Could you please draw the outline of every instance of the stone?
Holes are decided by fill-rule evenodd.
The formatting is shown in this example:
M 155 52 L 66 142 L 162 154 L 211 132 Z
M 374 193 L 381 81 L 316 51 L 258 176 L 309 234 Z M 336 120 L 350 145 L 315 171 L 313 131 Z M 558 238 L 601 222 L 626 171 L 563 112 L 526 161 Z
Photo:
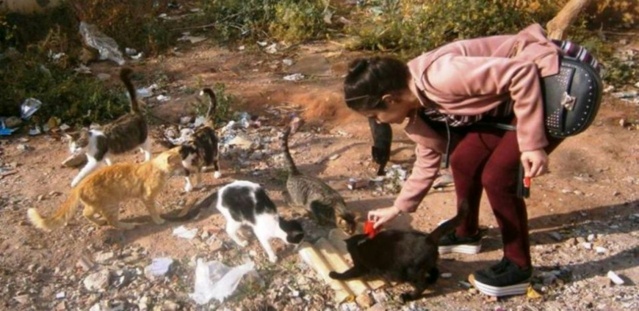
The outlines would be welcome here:
M 21 295 L 15 296 L 12 298 L 18 302 L 18 303 L 22 304 L 26 304 L 28 303 L 30 299 L 28 294 L 25 294 Z
M 555 231 L 549 233 L 550 236 L 557 241 L 561 241 L 563 238 L 561 234 L 557 232 L 553 232 Z
M 109 285 L 110 275 L 110 271 L 107 269 L 103 269 L 103 270 L 93 273 L 87 276 L 83 281 L 83 283 L 86 289 L 93 292 L 101 292 L 106 290 Z
M 115 254 L 112 252 L 99 252 L 95 254 L 94 258 L 95 262 L 99 263 L 100 264 L 105 264 L 109 262 L 113 259 L 115 258 Z
M 373 299 L 372 299 L 368 293 L 362 293 L 356 297 L 356 301 L 358 305 L 364 308 L 367 308 L 373 305 L 374 303 Z

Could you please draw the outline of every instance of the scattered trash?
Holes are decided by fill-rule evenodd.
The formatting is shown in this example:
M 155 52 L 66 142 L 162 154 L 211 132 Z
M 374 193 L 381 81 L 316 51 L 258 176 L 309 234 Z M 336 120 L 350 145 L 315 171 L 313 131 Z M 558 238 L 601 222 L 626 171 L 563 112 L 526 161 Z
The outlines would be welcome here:
M 145 276 L 149 278 L 160 277 L 165 275 L 168 273 L 173 262 L 173 258 L 163 257 L 159 258 L 153 258 L 151 264 L 145 267 L 144 272 Z
M 265 48 L 265 52 L 269 54 L 272 54 L 277 53 L 277 43 L 273 43 Z
M 171 97 L 164 95 L 159 95 L 155 98 L 159 101 L 162 102 L 166 102 L 171 100 Z
M 244 128 L 248 128 L 250 127 L 251 119 L 251 115 L 246 112 L 241 112 L 240 115 L 239 120 L 239 124 Z
M 7 120 L 10 118 L 0 118 L 0 136 L 8 136 L 12 134 L 13 132 L 17 130 L 17 128 L 11 128 L 13 127 L 9 126 Z
M 349 178 L 347 186 L 349 190 L 354 190 L 364 188 L 368 186 L 369 185 L 369 181 L 367 180 L 355 178 Z
M 74 70 L 75 72 L 85 74 L 91 74 L 91 69 L 83 64 L 81 64 L 76 68 Z
M 55 298 L 58 299 L 62 299 L 66 297 L 65 292 L 60 292 L 56 294 Z
M 145 88 L 141 88 L 136 90 L 136 95 L 140 98 L 145 98 L 150 97 L 153 95 L 153 91 L 159 87 L 155 84 L 152 84 L 152 85 Z
M 109 59 L 122 66 L 125 62 L 119 48 L 117 42 L 103 33 L 94 25 L 83 22 L 80 22 L 79 30 L 86 44 L 98 50 L 101 60 Z
M 432 187 L 435 189 L 446 188 L 444 187 L 450 186 L 454 184 L 452 174 L 446 173 L 440 176 L 436 179 L 435 180 Z
M 197 234 L 198 228 L 188 229 L 184 226 L 181 226 L 176 228 L 173 231 L 173 235 L 181 238 L 188 239 L 193 239 Z
M 407 177 L 407 172 L 400 166 L 402 165 L 395 164 L 391 166 L 391 167 L 387 172 L 386 177 L 387 177 L 391 179 L 397 179 L 403 181 L 405 181 Z
M 448 279 L 446 278 L 450 278 L 452 277 L 452 273 L 448 272 L 444 273 L 442 273 L 439 275 L 443 278 Z
M 537 299 L 542 298 L 542 295 L 538 292 L 531 286 L 530 285 L 527 289 L 526 294 L 527 298 L 530 299 Z
M 216 261 L 204 262 L 204 259 L 198 259 L 195 271 L 195 284 L 194 292 L 188 295 L 198 304 L 201 305 L 208 303 L 213 298 L 221 302 L 235 291 L 242 277 L 246 274 L 254 270 L 255 264 L 250 261 L 240 266 L 230 268 L 220 262 Z
M 29 119 L 42 105 L 42 103 L 40 100 L 33 98 L 28 98 L 22 103 L 21 108 L 21 118 L 27 120 L 25 119 Z
M 619 92 L 617 92 L 610 94 L 613 96 L 620 99 L 627 99 L 634 98 L 639 96 L 639 92 L 635 90 L 631 91 Z
M 623 279 L 616 274 L 616 273 L 611 270 L 609 272 L 608 270 L 607 276 L 614 284 L 618 285 L 622 285 L 625 283 Z
M 138 53 L 135 49 L 126 47 L 125 50 L 125 54 L 130 56 L 133 55 L 138 54 Z
M 293 65 L 293 60 L 291 59 L 286 59 L 282 60 L 282 61 L 284 65 L 289 66 Z
M 188 41 L 192 44 L 195 44 L 203 41 L 207 39 L 206 37 L 195 36 L 191 36 L 189 32 L 184 32 L 181 37 L 176 40 L 181 41 Z
M 300 73 L 296 73 L 294 74 L 288 75 L 283 78 L 284 80 L 289 81 L 299 81 L 304 79 L 304 75 Z
M 599 246 L 595 248 L 596 253 L 599 254 L 605 254 L 607 251 L 607 249 L 603 247 L 599 247 Z

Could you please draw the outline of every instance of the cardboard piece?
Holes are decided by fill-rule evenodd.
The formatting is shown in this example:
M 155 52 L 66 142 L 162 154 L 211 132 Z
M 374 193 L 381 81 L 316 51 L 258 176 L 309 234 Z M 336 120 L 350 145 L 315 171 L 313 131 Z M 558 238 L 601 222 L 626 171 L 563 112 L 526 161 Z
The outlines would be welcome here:
M 313 245 L 307 242 L 302 242 L 300 246 L 299 254 L 303 261 L 313 269 L 335 292 L 335 296 L 334 298 L 337 303 L 340 303 L 349 299 L 354 299 L 354 294 L 350 290 L 343 282 L 331 279 L 328 274 L 332 269 L 324 259 L 320 253 L 315 249 Z

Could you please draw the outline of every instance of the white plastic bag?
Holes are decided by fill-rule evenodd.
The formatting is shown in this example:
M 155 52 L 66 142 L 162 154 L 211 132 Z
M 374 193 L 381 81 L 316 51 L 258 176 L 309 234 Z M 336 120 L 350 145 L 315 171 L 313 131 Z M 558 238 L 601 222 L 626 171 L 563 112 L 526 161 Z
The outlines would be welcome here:
M 122 66 L 125 62 L 125 61 L 119 49 L 117 42 L 103 33 L 94 25 L 83 22 L 80 22 L 79 31 L 83 38 L 86 44 L 98 50 L 102 60 L 107 59 L 112 60 Z
M 195 285 L 194 292 L 188 295 L 198 304 L 201 305 L 208 303 L 213 297 L 221 302 L 235 291 L 242 277 L 246 274 L 254 270 L 255 264 L 250 261 L 240 266 L 230 268 L 220 262 L 216 261 L 205 262 L 201 259 L 198 259 L 195 271 Z

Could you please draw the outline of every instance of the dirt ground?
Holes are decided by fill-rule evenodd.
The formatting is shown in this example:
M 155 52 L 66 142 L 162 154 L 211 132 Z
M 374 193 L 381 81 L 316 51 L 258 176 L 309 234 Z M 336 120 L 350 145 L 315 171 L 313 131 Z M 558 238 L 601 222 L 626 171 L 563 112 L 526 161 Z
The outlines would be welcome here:
M 0 139 L 0 165 L 15 173 L 0 178 L 0 309 L 9 310 L 214 310 L 308 310 L 357 309 L 353 302 L 337 306 L 332 300 L 331 291 L 303 264 L 293 248 L 274 241 L 281 261 L 271 265 L 254 237 L 247 250 L 239 250 L 223 232 L 224 218 L 211 208 L 194 220 L 160 225 L 147 223 L 125 233 L 108 228 L 94 228 L 78 214 L 66 227 L 46 234 L 27 223 L 26 210 L 32 206 L 48 216 L 67 198 L 75 171 L 60 164 L 69 155 L 66 143 L 47 134 L 32 137 L 22 134 Z M 639 144 L 637 127 L 620 125 L 621 118 L 633 123 L 639 120 L 638 106 L 606 95 L 595 124 L 582 134 L 567 140 L 550 156 L 551 173 L 535 180 L 528 203 L 536 289 L 543 297 L 534 299 L 524 296 L 490 299 L 462 285 L 468 274 L 502 259 L 501 239 L 489 205 L 484 201 L 479 222 L 489 229 L 482 253 L 475 255 L 444 255 L 440 265 L 442 272 L 453 273 L 426 292 L 426 298 L 404 307 L 395 300 L 402 287 L 383 289 L 374 310 L 632 310 L 639 306 L 636 283 L 639 279 Z M 285 217 L 299 216 L 282 201 L 284 174 L 275 137 L 286 116 L 295 111 L 306 119 L 306 125 L 290 140 L 295 159 L 303 172 L 318 176 L 340 191 L 354 210 L 361 212 L 392 205 L 394 195 L 371 188 L 350 191 L 345 184 L 350 177 L 373 178 L 375 168 L 370 163 L 371 140 L 366 120 L 349 112 L 343 104 L 341 85 L 347 62 L 360 54 L 345 51 L 338 42 L 301 45 L 269 55 L 258 46 L 225 48 L 205 41 L 196 45 L 185 45 L 173 54 L 131 65 L 143 76 L 148 86 L 161 77 L 165 79 L 162 91 L 172 99 L 162 103 L 150 98 L 145 100 L 154 116 L 176 123 L 181 116 L 192 115 L 191 103 L 196 95 L 188 90 L 223 82 L 236 100 L 232 110 L 258 116 L 262 127 L 251 132 L 264 140 L 260 156 L 250 157 L 254 150 L 224 155 L 222 162 L 223 178 L 215 180 L 210 173 L 204 177 L 204 188 L 185 195 L 183 178 L 173 178 L 159 200 L 167 212 L 178 208 L 180 201 L 205 197 L 220 186 L 238 178 L 263 183 Z M 255 262 L 261 286 L 239 285 L 238 294 L 221 303 L 213 302 L 199 307 L 187 295 L 193 291 L 194 258 L 216 259 L 235 266 L 247 255 Z M 100 266 L 119 271 L 147 266 L 154 257 L 172 257 L 178 266 L 172 274 L 159 280 L 134 279 L 129 285 L 115 286 L 112 279 L 102 291 L 90 292 L 82 280 L 91 272 L 78 267 L 78 261 L 113 251 L 116 259 Z M 454 213 L 454 190 L 449 187 L 429 193 L 416 213 L 399 217 L 390 227 L 429 231 Z M 409 169 L 413 160 L 413 144 L 401 133 L 402 126 L 395 126 L 391 162 Z M 130 202 L 122 206 L 124 220 L 147 222 L 149 218 L 138 203 Z M 115 87 L 121 88 L 116 80 L 118 67 L 110 63 L 93 64 L 93 74 L 110 73 Z M 181 239 L 171 234 L 179 225 L 198 229 L 198 236 L 192 240 Z M 143 254 L 141 261 L 131 264 L 119 259 L 133 251 Z M 625 285 L 613 285 L 605 275 L 612 270 L 623 278 Z M 115 161 L 140 161 L 142 154 L 132 153 L 119 157 Z M 303 73 L 306 79 L 288 82 L 282 78 L 293 73 Z M 166 149 L 154 143 L 154 154 Z M 294 60 L 290 67 L 282 63 L 284 59 Z M 304 224 L 306 228 L 315 229 L 308 219 Z

